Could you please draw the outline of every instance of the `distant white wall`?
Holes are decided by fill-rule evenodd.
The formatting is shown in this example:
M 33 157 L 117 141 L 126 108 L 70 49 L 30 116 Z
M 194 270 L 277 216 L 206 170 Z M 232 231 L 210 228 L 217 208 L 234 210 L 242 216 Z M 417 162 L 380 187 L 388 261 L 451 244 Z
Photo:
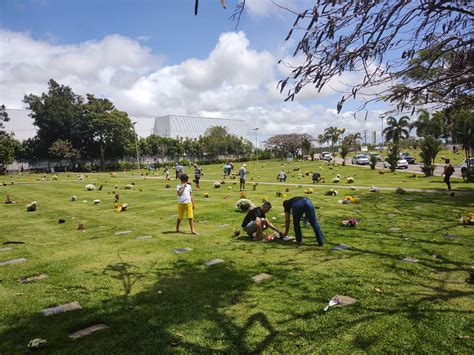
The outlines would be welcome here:
M 228 119 L 204 117 L 192 116 L 187 116 L 167 115 L 155 119 L 154 133 L 157 135 L 174 138 L 180 137 L 185 138 L 199 138 L 199 136 L 203 136 L 207 129 L 214 126 L 222 126 L 226 128 L 228 133 L 240 137 L 247 138 L 246 125 L 245 120 Z

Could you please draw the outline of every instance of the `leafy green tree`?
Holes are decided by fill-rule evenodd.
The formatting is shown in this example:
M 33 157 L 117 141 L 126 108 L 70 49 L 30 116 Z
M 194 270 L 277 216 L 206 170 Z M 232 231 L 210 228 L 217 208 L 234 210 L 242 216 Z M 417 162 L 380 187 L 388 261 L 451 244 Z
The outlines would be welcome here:
M 326 141 L 330 143 L 331 147 L 331 152 L 334 153 L 334 147 L 337 142 L 338 142 L 342 132 L 342 130 L 336 127 L 328 127 L 324 130 L 324 134 Z
M 327 142 L 327 141 L 326 137 L 322 134 L 319 134 L 316 139 L 316 141 L 319 145 L 319 148 L 322 149 L 322 145 Z
M 433 176 L 435 168 L 435 159 L 437 155 L 443 146 L 441 141 L 431 136 L 427 135 L 419 142 L 419 148 L 421 149 L 420 156 L 423 162 L 421 169 L 426 176 Z
M 78 148 L 87 146 L 83 141 L 85 137 L 77 128 L 81 122 L 83 113 L 82 108 L 83 99 L 72 91 L 68 86 L 60 85 L 52 79 L 48 83 L 48 92 L 39 96 L 31 94 L 25 96 L 23 101 L 31 112 L 30 117 L 34 120 L 34 125 L 38 127 L 37 136 L 38 138 L 35 155 L 41 158 L 48 158 L 49 154 L 49 149 L 53 143 L 59 139 L 66 140 L 72 143 L 73 147 Z
M 111 101 L 104 99 L 95 98 L 93 95 L 87 94 L 87 103 L 83 104 L 84 118 L 82 122 L 81 131 L 85 132 L 92 141 L 92 145 L 98 148 L 100 160 L 101 170 L 104 170 L 105 159 L 107 150 L 112 155 L 123 155 L 126 144 L 134 139 L 134 133 L 131 120 L 125 112 L 119 111 L 115 108 Z
M 466 159 L 474 155 L 474 112 L 467 110 L 458 110 L 453 116 L 454 122 L 452 130 L 452 135 L 454 140 L 462 144 Z
M 340 153 L 341 157 L 343 160 L 342 165 L 345 166 L 345 159 L 347 156 L 349 152 L 349 146 L 345 144 L 342 144 L 341 147 Z
M 443 134 L 443 119 L 442 115 L 437 114 L 431 115 L 428 110 L 424 109 L 420 109 L 418 112 L 417 120 L 409 125 L 410 129 L 416 129 L 416 133 L 418 137 L 423 137 L 429 135 L 438 138 Z
M 388 143 L 388 149 L 387 162 L 389 163 L 390 167 L 390 171 L 393 172 L 396 170 L 397 163 L 399 159 L 400 151 L 398 144 L 392 143 Z
M 395 117 L 391 116 L 387 118 L 387 127 L 383 131 L 384 136 L 385 134 L 385 139 L 387 142 L 391 141 L 398 146 L 400 140 L 409 138 L 410 117 L 406 116 L 401 117 L 398 121 Z
M 13 135 L 6 132 L 4 129 L 5 128 L 4 123 L 9 121 L 8 113 L 6 112 L 6 108 L 3 104 L 0 107 L 0 173 L 4 173 L 7 165 L 13 162 L 15 155 L 15 151 L 19 143 L 15 140 Z
M 50 154 L 55 157 L 61 159 L 70 159 L 75 160 L 80 158 L 80 151 L 77 149 L 73 148 L 72 143 L 66 140 L 59 139 L 53 143 L 49 149 Z

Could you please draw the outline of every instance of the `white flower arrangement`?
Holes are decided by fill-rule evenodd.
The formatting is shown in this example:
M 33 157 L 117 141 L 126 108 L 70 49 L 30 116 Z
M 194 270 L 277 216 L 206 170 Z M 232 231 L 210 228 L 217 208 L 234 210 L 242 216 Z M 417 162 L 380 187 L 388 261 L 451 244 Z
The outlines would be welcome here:
M 220 188 L 221 184 L 221 183 L 217 181 L 216 182 L 215 181 L 213 185 L 214 187 L 215 188 Z
M 26 206 L 28 212 L 31 212 L 36 211 L 37 207 L 37 203 L 38 202 L 34 201 L 32 202 Z
M 101 201 L 100 199 L 97 199 L 93 201 L 94 204 L 98 204 L 102 202 Z
M 354 178 L 349 176 L 350 177 L 347 177 L 346 181 L 347 179 L 347 183 L 353 183 L 354 182 Z
M 87 184 L 85 187 L 87 191 L 93 191 L 95 190 L 95 186 L 92 184 Z
M 336 190 L 332 189 L 328 190 L 325 194 L 325 195 L 332 196 L 337 196 L 338 192 Z
M 72 197 L 71 195 L 71 201 L 76 201 L 77 200 L 77 196 L 73 195 Z
M 255 206 L 250 199 L 241 199 L 236 203 L 236 207 L 239 211 L 244 212 L 246 212 L 254 208 L 255 208 Z

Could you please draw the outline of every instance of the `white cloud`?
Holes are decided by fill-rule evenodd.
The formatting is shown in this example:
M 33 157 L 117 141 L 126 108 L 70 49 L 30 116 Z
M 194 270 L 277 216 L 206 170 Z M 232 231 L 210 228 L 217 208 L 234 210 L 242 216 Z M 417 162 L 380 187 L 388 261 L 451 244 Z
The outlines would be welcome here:
M 40 94 L 47 90 L 47 81 L 51 78 L 62 84 L 69 85 L 75 93 L 82 95 L 89 93 L 111 99 L 118 108 L 126 111 L 139 122 L 138 132 L 142 135 L 148 135 L 153 125 L 153 117 L 169 114 L 206 115 L 217 117 L 246 119 L 250 137 L 253 137 L 251 129 L 257 127 L 262 138 L 275 134 L 294 132 L 317 135 L 330 125 L 347 128 L 354 131 L 374 128 L 380 121 L 376 113 L 371 114 L 367 120 L 353 118 L 350 112 L 338 115 L 331 109 L 335 107 L 334 89 L 341 89 L 345 84 L 357 79 L 357 75 L 349 74 L 334 79 L 329 86 L 319 94 L 309 86 L 303 90 L 294 102 L 283 103 L 284 96 L 276 88 L 277 81 L 286 74 L 285 69 L 277 64 L 278 57 L 270 52 L 254 50 L 244 32 L 222 33 L 215 47 L 205 59 L 190 58 L 174 65 L 161 66 L 161 56 L 155 54 L 136 40 L 117 35 L 108 35 L 101 40 L 65 45 L 58 45 L 32 39 L 29 34 L 0 30 L 0 102 L 13 109 L 23 108 L 22 97 L 28 93 Z M 323 98 L 324 104 L 315 104 Z

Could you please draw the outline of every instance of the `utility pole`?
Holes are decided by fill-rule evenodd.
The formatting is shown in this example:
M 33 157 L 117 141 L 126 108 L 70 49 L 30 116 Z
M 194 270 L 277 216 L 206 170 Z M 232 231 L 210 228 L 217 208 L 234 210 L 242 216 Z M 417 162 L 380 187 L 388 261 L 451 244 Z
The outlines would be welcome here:
M 256 158 L 257 164 L 258 162 L 258 132 L 259 128 L 258 127 L 253 129 L 255 132 L 255 144 Z
M 367 129 L 364 129 L 364 145 L 367 145 Z

